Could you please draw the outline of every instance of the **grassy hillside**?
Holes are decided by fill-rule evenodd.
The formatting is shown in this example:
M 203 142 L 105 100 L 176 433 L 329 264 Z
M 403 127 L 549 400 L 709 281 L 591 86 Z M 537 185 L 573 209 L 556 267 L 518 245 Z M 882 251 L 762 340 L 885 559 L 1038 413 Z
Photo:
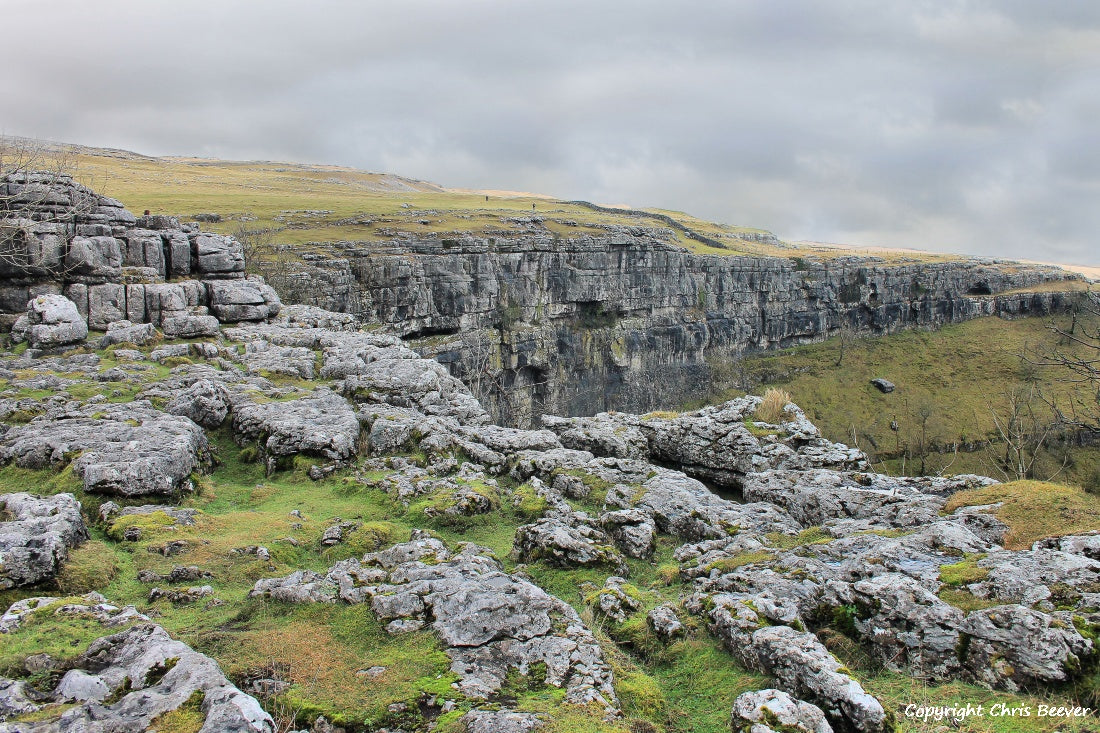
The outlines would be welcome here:
M 740 394 L 740 387 L 782 386 L 829 438 L 861 447 L 874 458 L 876 468 L 893 473 L 977 473 L 1010 479 L 998 465 L 1004 453 L 994 418 L 1004 422 L 1014 395 L 1023 400 L 1039 421 L 1055 419 L 1044 400 L 1051 399 L 1063 404 L 1083 387 L 1065 380 L 1068 375 L 1056 368 L 1035 365 L 1038 355 L 1060 343 L 1046 320 L 1035 318 L 1012 320 L 985 318 L 929 331 L 919 330 L 859 339 L 843 348 L 840 338 L 774 353 L 751 355 L 736 364 L 715 364 L 722 379 L 715 387 L 715 400 Z M 1034 477 L 1068 482 L 1100 491 L 1100 448 L 1068 448 L 1050 438 L 1050 449 L 1042 452 L 1034 467 Z M 893 382 L 898 389 L 886 395 L 869 381 L 880 377 Z
M 272 230 L 277 244 L 296 245 L 295 252 L 309 252 L 308 243 L 339 241 L 382 242 L 400 233 L 442 236 L 469 234 L 488 237 L 513 236 L 531 231 L 564 238 L 605 232 L 608 226 L 640 226 L 670 228 L 660 217 L 671 217 L 676 224 L 672 235 L 676 243 L 700 254 L 746 254 L 826 259 L 849 255 L 849 251 L 806 243 L 777 245 L 746 240 L 741 236 L 761 234 L 765 230 L 706 221 L 682 212 L 659 209 L 601 210 L 539 194 L 455 189 L 385 173 L 372 173 L 339 166 L 256 161 L 247 162 L 175 157 L 153 157 L 127 151 L 101 149 L 75 145 L 31 142 L 44 152 L 40 162 L 48 169 L 59 163 L 85 185 L 122 201 L 131 211 L 176 215 L 217 214 L 222 221 L 204 223 L 204 228 L 228 234 L 243 230 Z M 891 261 L 957 260 L 956 256 L 926 253 L 876 251 L 875 255 Z M 0 146 L 11 143 L 12 138 L 0 138 Z M 718 248 L 703 240 L 721 243 Z

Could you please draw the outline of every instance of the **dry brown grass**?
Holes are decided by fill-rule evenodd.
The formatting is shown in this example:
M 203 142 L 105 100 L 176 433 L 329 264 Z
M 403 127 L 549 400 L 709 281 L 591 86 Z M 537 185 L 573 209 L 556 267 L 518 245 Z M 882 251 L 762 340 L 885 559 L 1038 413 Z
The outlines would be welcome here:
M 760 421 L 771 423 L 779 423 L 783 421 L 786 409 L 786 405 L 792 401 L 791 396 L 787 391 L 774 388 L 768 388 L 763 395 L 763 400 L 756 409 L 755 416 Z
M 1076 487 L 1038 481 L 1024 480 L 960 492 L 952 496 L 945 507 L 945 512 L 951 512 L 961 507 L 1000 504 L 993 511 L 994 515 L 1010 527 L 1003 543 L 1006 548 L 1016 550 L 1027 549 L 1036 541 L 1045 537 L 1061 536 L 1096 530 L 1100 530 L 1100 498 Z

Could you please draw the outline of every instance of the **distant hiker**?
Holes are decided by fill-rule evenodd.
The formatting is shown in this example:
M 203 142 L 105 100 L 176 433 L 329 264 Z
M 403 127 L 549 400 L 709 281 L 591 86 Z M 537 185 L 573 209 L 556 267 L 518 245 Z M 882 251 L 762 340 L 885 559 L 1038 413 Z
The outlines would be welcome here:
M 532 203 L 532 209 L 533 211 L 537 208 L 536 207 L 535 203 Z
M 489 200 L 489 196 L 487 195 L 485 195 L 485 201 L 488 202 Z

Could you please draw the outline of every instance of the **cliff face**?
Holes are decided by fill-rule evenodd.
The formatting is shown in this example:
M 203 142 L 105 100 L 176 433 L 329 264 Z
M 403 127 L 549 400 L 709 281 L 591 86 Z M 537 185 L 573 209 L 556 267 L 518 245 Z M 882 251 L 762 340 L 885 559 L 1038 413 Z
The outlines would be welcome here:
M 888 264 L 877 258 L 843 257 L 829 260 L 694 255 L 663 241 L 658 233 L 640 229 L 609 237 L 562 240 L 539 236 L 513 240 L 412 240 L 368 249 L 336 243 L 340 256 L 314 259 L 276 283 L 285 298 L 352 313 L 365 320 L 381 322 L 470 384 L 501 420 L 528 426 L 544 413 L 579 415 L 610 409 L 640 411 L 677 404 L 706 391 L 713 368 L 745 352 L 820 340 L 847 326 L 859 333 L 884 333 L 912 326 L 935 326 L 981 316 L 1044 313 L 1063 307 L 1067 295 L 1058 293 L 996 295 L 1007 290 L 1073 277 L 1061 270 L 982 261 Z

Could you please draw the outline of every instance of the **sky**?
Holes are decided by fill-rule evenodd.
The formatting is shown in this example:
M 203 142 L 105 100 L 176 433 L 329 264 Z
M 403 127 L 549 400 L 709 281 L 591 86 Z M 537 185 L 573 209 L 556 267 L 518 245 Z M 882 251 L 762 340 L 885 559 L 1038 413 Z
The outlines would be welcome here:
M 529 191 L 570 199 L 680 210 L 712 220 L 768 229 L 785 239 L 916 248 L 1100 266 L 1100 134 L 1100 4 L 1094 0 L 906 1 L 878 0 L 752 0 L 696 3 L 511 0 L 290 1 L 0 0 L 5 26 L 5 71 L 0 76 L 0 133 L 144 153 L 338 164 L 432 181 L 444 186 Z

